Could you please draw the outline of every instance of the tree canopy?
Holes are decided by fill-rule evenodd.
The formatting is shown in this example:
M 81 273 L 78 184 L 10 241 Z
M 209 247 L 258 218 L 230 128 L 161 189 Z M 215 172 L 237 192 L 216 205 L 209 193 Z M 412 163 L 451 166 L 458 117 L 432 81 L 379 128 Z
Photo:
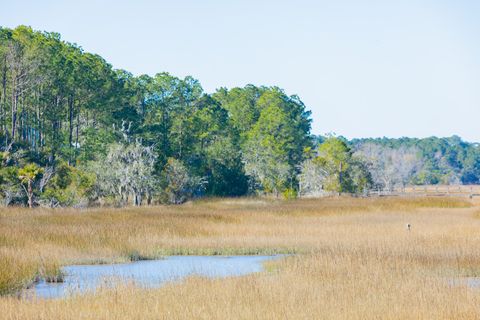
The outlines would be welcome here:
M 212 94 L 205 93 L 198 80 L 188 76 L 182 79 L 164 72 L 152 76 L 146 75 L 135 76 L 124 70 L 116 70 L 100 56 L 86 52 L 77 45 L 63 41 L 59 34 L 35 31 L 29 27 L 21 26 L 14 29 L 0 28 L 0 149 L 12 159 L 3 162 L 3 167 L 20 168 L 33 164 L 41 168 L 52 168 L 43 190 L 33 190 L 28 194 L 41 202 L 72 205 L 72 197 L 64 192 L 81 179 L 82 190 L 74 196 L 111 200 L 115 202 L 136 204 L 164 199 L 187 199 L 182 195 L 177 195 L 176 187 L 165 185 L 165 181 L 177 181 L 165 173 L 180 172 L 189 187 L 188 195 L 236 196 L 258 192 L 267 193 L 283 191 L 287 188 L 295 188 L 299 164 L 304 158 L 303 149 L 310 146 L 310 114 L 297 96 L 289 96 L 281 88 L 249 85 L 243 88 L 221 88 Z M 14 182 L 5 169 L 4 197 L 9 194 L 9 203 L 22 203 L 21 193 L 12 191 Z M 59 183 L 68 174 L 72 183 Z M 203 187 L 191 186 L 195 180 Z M 168 197 L 165 192 L 176 195 Z
M 311 135 L 311 114 L 298 96 L 288 94 L 279 87 L 247 85 L 242 88 L 220 88 L 212 93 L 206 93 L 198 80 L 190 76 L 180 78 L 165 72 L 136 76 L 125 70 L 116 70 L 100 56 L 86 52 L 80 46 L 62 40 L 58 33 L 36 31 L 25 25 L 12 29 L 0 27 L 0 195 L 4 204 L 68 206 L 108 203 L 138 205 L 148 203 L 171 202 L 178 203 L 197 196 L 239 196 L 247 194 L 283 194 L 287 197 L 306 190 L 358 193 L 370 188 L 388 189 L 405 184 L 480 183 L 480 148 L 457 137 L 446 138 L 356 139 L 317 137 Z

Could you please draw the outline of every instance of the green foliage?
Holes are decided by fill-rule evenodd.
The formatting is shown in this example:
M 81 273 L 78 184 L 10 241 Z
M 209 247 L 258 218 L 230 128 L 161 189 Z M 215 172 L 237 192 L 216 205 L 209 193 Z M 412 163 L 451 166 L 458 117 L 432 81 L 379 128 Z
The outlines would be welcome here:
M 350 178 L 348 174 L 350 168 L 351 152 L 347 145 L 344 142 L 337 138 L 329 138 L 322 144 L 320 146 L 318 150 L 318 156 L 314 159 L 314 163 L 323 168 L 327 173 L 327 178 L 324 184 L 324 190 L 338 193 L 350 191 Z
M 292 168 L 289 163 L 288 154 L 292 147 L 291 128 L 283 124 L 287 121 L 286 115 L 281 109 L 274 105 L 272 105 L 263 110 L 259 119 L 247 136 L 247 141 L 245 145 L 245 152 L 244 157 L 246 164 L 247 173 L 258 181 L 266 192 L 281 192 L 287 185 L 292 173 Z
M 316 190 L 309 190 L 305 193 L 317 191 L 321 191 L 329 193 L 362 193 L 367 191 L 371 186 L 372 180 L 366 163 L 353 155 L 351 150 L 347 144 L 341 139 L 334 137 L 328 137 L 318 148 L 317 155 L 312 160 L 308 160 L 302 167 L 302 173 L 300 177 L 304 187 L 313 188 Z
M 277 88 L 263 88 L 263 94 L 258 97 L 257 108 L 261 110 L 258 119 L 246 135 L 242 147 L 246 173 L 250 176 L 255 183 L 252 188 L 259 188 L 265 192 L 278 194 L 287 188 L 296 185 L 297 166 L 304 158 L 304 149 L 310 146 L 309 132 L 310 128 L 309 113 L 305 111 L 304 106 L 295 96 L 289 97 Z
M 28 198 L 28 205 L 31 209 L 33 207 L 34 185 L 36 181 L 43 173 L 43 168 L 38 167 L 35 163 L 31 163 L 18 170 L 18 178 L 20 179 L 22 187 L 23 187 Z
M 204 182 L 202 178 L 191 175 L 188 170 L 181 161 L 173 158 L 169 158 L 162 173 L 164 188 L 162 194 L 162 198 L 163 202 L 173 204 L 179 204 L 184 202 L 195 195 L 199 195 L 203 188 Z
M 286 188 L 282 193 L 283 198 L 287 200 L 289 200 L 297 198 L 297 191 L 293 188 Z
M 2 28 L 0 34 L 0 112 L 6 116 L 0 118 L 0 136 L 5 152 L 11 154 L 1 160 L 9 165 L 23 166 L 32 163 L 55 169 L 46 185 L 42 200 L 50 199 L 60 205 L 70 205 L 87 197 L 120 199 L 123 204 L 132 198 L 141 203 L 144 196 L 149 204 L 160 193 L 151 181 L 165 173 L 165 168 L 184 168 L 190 177 L 197 177 L 202 180 L 203 194 L 215 196 L 239 196 L 247 193 L 250 184 L 251 190 L 278 194 L 286 189 L 297 187 L 296 175 L 299 163 L 304 159 L 303 149 L 310 146 L 310 114 L 297 96 L 288 96 L 279 88 L 248 85 L 244 88 L 220 89 L 212 95 L 205 94 L 198 80 L 188 76 L 182 79 L 164 72 L 154 76 L 142 75 L 136 77 L 124 70 L 115 70 L 100 56 L 85 52 L 77 45 L 63 41 L 59 34 L 35 31 L 28 27 L 21 26 L 14 29 Z M 142 148 L 150 150 L 155 161 L 153 168 L 144 163 L 136 168 L 149 168 L 147 173 L 128 169 L 142 162 L 132 159 L 132 141 L 138 141 Z M 97 177 L 93 192 L 76 189 L 85 172 L 95 172 Z M 179 163 L 169 163 L 170 158 L 178 159 Z M 116 148 L 113 158 L 112 148 Z
M 242 141 L 246 140 L 246 135 L 256 122 L 260 116 L 261 109 L 257 105 L 258 100 L 262 93 L 269 89 L 262 87 L 259 88 L 252 85 L 248 85 L 243 88 L 235 88 L 228 90 L 225 88 L 221 88 L 212 96 L 229 112 L 229 121 L 233 128 L 235 128 L 240 134 Z
M 18 204 L 23 204 L 24 200 L 23 192 L 18 179 L 18 168 L 15 166 L 2 166 L 0 169 L 0 189 L 3 205 Z
M 400 176 L 401 183 L 480 183 L 480 149 L 478 145 L 465 143 L 459 137 L 418 139 L 370 139 L 347 141 L 343 138 L 330 139 L 310 136 L 311 115 L 297 95 L 287 95 L 281 88 L 249 85 L 242 88 L 221 88 L 211 95 L 204 92 L 199 81 L 191 77 L 179 78 L 164 72 L 151 76 L 145 75 L 135 76 L 124 70 L 116 70 L 100 56 L 86 52 L 79 46 L 62 40 L 59 34 L 35 31 L 24 25 L 14 29 L 0 28 L 0 115 L 0 190 L 5 204 L 32 204 L 34 198 L 43 204 L 69 206 L 110 199 L 116 204 L 157 202 L 161 200 L 177 203 L 196 195 L 223 196 L 239 196 L 250 192 L 292 196 L 298 191 L 300 179 L 317 189 L 333 192 L 363 192 L 371 186 L 372 165 L 354 155 L 360 145 L 371 142 L 395 150 L 418 149 L 422 159 L 421 165 L 401 168 L 396 172 L 387 174 Z M 308 180 L 307 172 L 314 173 L 318 181 Z
M 26 184 L 30 183 L 34 181 L 43 173 L 43 169 L 38 167 L 35 163 L 31 163 L 18 170 L 18 176 L 22 183 Z
M 95 182 L 95 175 L 91 173 L 81 170 L 66 163 L 61 163 L 56 169 L 54 177 L 50 180 L 41 197 L 42 200 L 47 204 L 53 206 L 84 206 L 88 204 L 89 200 L 92 195 Z
M 393 139 L 389 138 L 369 139 L 355 139 L 350 142 L 354 149 L 359 149 L 363 145 L 370 143 L 386 148 L 390 148 L 394 150 L 398 150 L 402 148 L 414 148 L 419 151 L 419 156 L 423 163 L 422 169 L 411 178 L 411 182 L 417 184 L 476 184 L 480 183 L 480 148 L 478 144 L 465 142 L 456 136 L 446 138 L 441 138 L 433 137 L 421 139 L 413 138 L 407 138 Z
M 352 193 L 360 194 L 364 194 L 368 192 L 372 188 L 373 184 L 373 180 L 369 168 L 368 164 L 357 157 L 353 155 L 350 161 L 350 165 L 348 175 L 349 179 L 348 183 L 350 184 L 347 189 Z
M 114 133 L 109 130 L 105 129 L 95 128 L 88 128 L 84 130 L 84 135 L 80 147 L 80 152 L 78 160 L 81 163 L 86 163 L 86 162 L 104 158 L 107 154 L 108 146 L 116 141 Z

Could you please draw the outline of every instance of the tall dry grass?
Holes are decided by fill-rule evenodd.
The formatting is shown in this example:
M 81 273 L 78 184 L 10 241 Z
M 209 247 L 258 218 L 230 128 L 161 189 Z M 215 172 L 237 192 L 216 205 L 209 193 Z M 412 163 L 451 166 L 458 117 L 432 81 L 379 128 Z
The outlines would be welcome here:
M 111 261 L 156 257 L 166 254 L 222 254 L 288 252 L 300 253 L 277 262 L 269 262 L 265 272 L 245 277 L 216 280 L 193 278 L 157 289 L 141 289 L 130 286 L 101 291 L 96 294 L 49 301 L 27 301 L 9 297 L 0 298 L 1 317 L 9 319 L 160 319 L 276 319 L 283 318 L 316 319 L 472 319 L 480 317 L 480 291 L 460 285 L 452 286 L 449 280 L 456 277 L 480 275 L 480 220 L 477 216 L 478 206 L 468 201 L 448 198 L 384 199 L 340 199 L 281 201 L 250 199 L 200 201 L 177 207 L 133 208 L 120 210 L 104 209 L 82 211 L 68 210 L 5 210 L 0 212 L 1 258 L 9 257 L 10 264 L 3 264 L 0 269 L 2 280 L 10 289 L 28 281 L 41 268 L 55 274 L 56 266 L 68 263 Z M 411 232 L 405 229 L 406 222 L 412 225 Z M 17 260 L 22 267 L 12 269 Z

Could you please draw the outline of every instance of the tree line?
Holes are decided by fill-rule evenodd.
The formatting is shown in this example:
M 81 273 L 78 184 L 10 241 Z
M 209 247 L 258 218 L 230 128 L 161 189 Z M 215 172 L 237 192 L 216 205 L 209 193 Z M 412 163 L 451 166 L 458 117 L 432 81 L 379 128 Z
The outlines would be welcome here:
M 346 192 L 351 193 L 367 193 L 372 190 L 389 192 L 403 188 L 409 185 L 439 185 L 480 184 L 480 147 L 478 143 L 467 143 L 457 136 L 446 138 L 431 137 L 422 139 L 416 138 L 368 138 L 348 140 L 342 137 L 328 137 L 316 136 L 315 140 L 317 147 L 315 152 L 301 164 L 300 181 L 299 188 L 302 195 L 317 195 Z
M 192 197 L 207 196 L 240 196 L 248 194 L 269 194 L 289 198 L 312 191 L 360 193 L 372 188 L 390 188 L 397 183 L 479 183 L 478 147 L 453 138 L 425 143 L 421 140 L 410 139 L 352 140 L 316 137 L 310 134 L 311 122 L 310 113 L 297 95 L 288 95 L 278 87 L 248 85 L 242 88 L 221 88 L 210 94 L 204 91 L 199 81 L 189 76 L 182 79 L 166 73 L 135 76 L 127 71 L 115 69 L 100 56 L 86 52 L 80 46 L 62 40 L 58 33 L 34 31 L 30 27 L 20 26 L 14 29 L 0 28 L 0 197 L 4 205 L 86 206 L 91 205 L 137 205 L 161 203 L 181 203 Z M 403 163 L 405 167 L 393 169 L 392 164 Z
M 312 145 L 310 133 L 311 115 L 298 96 L 289 96 L 281 88 L 249 85 L 243 88 L 221 88 L 212 94 L 205 93 L 198 80 L 191 77 L 179 78 L 166 73 L 135 76 L 124 70 L 113 69 L 102 57 L 86 52 L 77 45 L 63 41 L 58 33 L 33 31 L 30 27 L 20 26 L 14 29 L 0 28 L 0 134 L 1 156 L 0 185 L 3 202 L 7 204 L 83 205 L 94 202 L 135 205 L 163 202 L 180 203 L 193 196 L 238 196 L 250 193 L 274 193 L 293 192 L 297 184 L 298 164 L 305 159 L 304 150 Z

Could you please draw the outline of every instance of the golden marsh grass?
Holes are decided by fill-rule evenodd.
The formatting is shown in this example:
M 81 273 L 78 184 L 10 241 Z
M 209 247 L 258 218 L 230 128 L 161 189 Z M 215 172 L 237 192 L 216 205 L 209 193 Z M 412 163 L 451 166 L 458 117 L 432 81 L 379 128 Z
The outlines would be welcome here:
M 263 199 L 212 199 L 179 206 L 119 209 L 61 210 L 41 210 L 5 209 L 0 212 L 0 284 L 5 292 L 25 285 L 36 275 L 53 275 L 61 264 L 121 261 L 140 258 L 153 258 L 169 254 L 233 254 L 298 253 L 281 260 L 268 263 L 265 272 L 248 276 L 216 280 L 194 277 L 156 289 L 140 289 L 132 285 L 102 290 L 94 294 L 55 300 L 22 300 L 10 295 L 0 298 L 1 317 L 12 319 L 275 319 L 283 318 L 308 319 L 474 319 L 480 317 L 480 289 L 472 289 L 463 285 L 451 286 L 449 279 L 466 276 L 480 276 L 480 224 L 478 204 L 467 200 L 447 198 L 388 198 L 370 199 L 333 198 L 317 200 L 278 201 Z M 412 225 L 411 232 L 405 229 L 406 222 Z

